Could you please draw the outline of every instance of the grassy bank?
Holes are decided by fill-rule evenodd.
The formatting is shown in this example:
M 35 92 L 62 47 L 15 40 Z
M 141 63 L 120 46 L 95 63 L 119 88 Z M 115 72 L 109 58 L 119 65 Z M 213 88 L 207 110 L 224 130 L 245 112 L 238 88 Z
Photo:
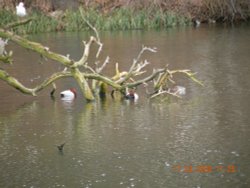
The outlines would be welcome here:
M 93 9 L 88 9 L 88 11 L 84 11 L 84 16 L 99 30 L 122 30 L 145 29 L 159 29 L 171 27 L 179 25 L 187 25 L 191 24 L 191 20 L 182 16 L 180 16 L 172 12 L 164 12 L 157 10 L 149 12 L 144 10 L 136 11 L 132 11 L 131 9 L 121 8 L 122 9 L 117 9 L 108 14 L 99 13 L 99 12 Z M 23 32 L 28 33 L 49 32 L 56 31 L 82 31 L 90 29 L 82 19 L 79 10 L 75 11 L 68 11 L 61 12 L 59 11 L 54 14 L 43 14 L 39 12 L 33 12 L 27 16 L 35 19 L 28 24 L 20 27 L 16 29 L 19 33 Z M 2 10 L 0 13 L 0 28 L 7 24 L 19 20 L 13 12 Z

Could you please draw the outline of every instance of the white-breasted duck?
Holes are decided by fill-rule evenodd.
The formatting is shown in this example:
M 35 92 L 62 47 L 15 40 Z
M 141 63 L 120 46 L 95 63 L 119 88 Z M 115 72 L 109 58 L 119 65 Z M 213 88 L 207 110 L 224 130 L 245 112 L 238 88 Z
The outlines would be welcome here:
M 76 89 L 74 88 L 70 88 L 70 89 L 60 92 L 60 95 L 62 99 L 72 100 L 76 98 L 77 94 Z

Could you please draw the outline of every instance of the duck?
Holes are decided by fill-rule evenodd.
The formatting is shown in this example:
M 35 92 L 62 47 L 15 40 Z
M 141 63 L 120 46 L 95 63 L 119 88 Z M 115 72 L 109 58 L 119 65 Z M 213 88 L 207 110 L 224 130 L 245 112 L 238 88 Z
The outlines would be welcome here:
M 200 20 L 196 19 L 195 21 L 195 25 L 196 27 L 200 26 L 201 22 Z
M 76 89 L 74 88 L 70 88 L 70 89 L 62 91 L 61 93 L 60 91 L 60 95 L 62 99 L 71 100 L 75 99 L 77 95 Z
M 128 91 L 127 92 L 125 96 L 125 99 L 130 100 L 134 100 L 135 101 L 139 99 L 139 95 L 135 92 L 135 89 L 131 89 Z
M 25 10 L 24 4 L 25 3 L 21 2 L 17 5 L 19 6 L 16 6 L 16 15 L 20 17 L 23 17 L 27 15 L 26 12 L 26 8 Z
M 60 152 L 63 152 L 63 149 L 66 143 L 65 141 L 63 144 L 57 145 L 56 146 Z
M 201 25 L 201 21 L 198 19 L 197 18 L 193 18 L 192 20 L 194 27 L 199 27 Z
M 186 94 L 186 88 L 185 87 L 176 85 L 177 86 L 172 87 L 174 88 L 169 88 L 168 91 L 169 92 L 179 96 L 182 96 Z

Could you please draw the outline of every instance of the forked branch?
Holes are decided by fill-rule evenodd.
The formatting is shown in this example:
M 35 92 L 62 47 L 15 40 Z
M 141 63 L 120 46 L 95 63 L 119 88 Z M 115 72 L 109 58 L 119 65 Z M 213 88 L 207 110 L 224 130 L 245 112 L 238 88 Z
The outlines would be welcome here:
M 142 55 L 147 51 L 154 53 L 156 53 L 156 48 L 152 48 L 143 46 L 138 55 L 133 61 L 128 71 L 120 71 L 118 62 L 115 66 L 115 75 L 111 77 L 102 74 L 103 70 L 111 60 L 108 56 L 99 68 L 97 63 L 95 68 L 88 65 L 89 56 L 92 44 L 96 43 L 99 47 L 96 54 L 96 62 L 99 62 L 98 58 L 102 50 L 103 44 L 101 43 L 99 35 L 95 27 L 88 22 L 85 18 L 81 9 L 81 14 L 82 18 L 95 33 L 95 37 L 90 35 L 88 42 L 84 42 L 84 47 L 83 54 L 79 61 L 75 61 L 66 56 L 53 52 L 47 47 L 35 42 L 29 40 L 4 29 L 0 29 L 0 37 L 7 39 L 9 39 L 15 43 L 25 48 L 33 51 L 49 59 L 57 61 L 65 66 L 65 71 L 57 72 L 47 78 L 42 82 L 33 88 L 26 87 L 15 78 L 11 76 L 4 70 L 0 68 L 0 79 L 6 82 L 10 85 L 23 93 L 36 96 L 38 92 L 62 78 L 71 77 L 75 79 L 79 86 L 85 98 L 91 101 L 95 99 L 93 92 L 93 90 L 97 89 L 97 85 L 103 88 L 108 88 L 105 86 L 110 86 L 114 90 L 116 90 L 122 93 L 128 88 L 133 88 L 151 81 L 154 80 L 154 86 L 153 84 L 154 91 L 152 95 L 153 98 L 163 94 L 173 94 L 163 89 L 169 82 L 173 82 L 173 75 L 177 73 L 185 74 L 195 82 L 201 85 L 203 84 L 193 76 L 196 75 L 189 70 L 169 70 L 167 66 L 160 69 L 154 69 L 150 75 L 142 77 L 147 72 L 146 68 L 149 63 L 147 60 L 142 60 Z M 6 53 L 3 47 L 2 53 L 0 55 L 0 61 L 7 63 L 12 63 L 12 52 Z M 7 27 L 13 27 L 18 26 L 18 23 L 13 23 Z M 90 89 L 88 80 L 92 80 L 92 90 Z M 141 75 L 142 78 L 138 80 L 134 77 Z M 85 68 L 84 71 L 80 71 L 81 67 Z M 57 87 L 54 86 L 53 93 Z M 101 90 L 103 93 L 108 91 Z

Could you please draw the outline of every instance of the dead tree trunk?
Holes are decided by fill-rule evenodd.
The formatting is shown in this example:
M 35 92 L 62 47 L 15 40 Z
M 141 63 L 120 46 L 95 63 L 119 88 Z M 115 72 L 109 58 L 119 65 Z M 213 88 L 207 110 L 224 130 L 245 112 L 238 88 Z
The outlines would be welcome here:
M 95 33 L 95 36 L 91 36 L 87 42 L 83 42 L 85 47 L 81 59 L 77 61 L 75 61 L 63 55 L 54 52 L 49 49 L 50 48 L 42 45 L 42 44 L 30 41 L 23 37 L 17 35 L 12 32 L 5 29 L 0 29 L 0 48 L 2 40 L 2 54 L 0 54 L 0 61 L 6 63 L 12 63 L 12 52 L 7 53 L 4 48 L 7 43 L 2 38 L 10 40 L 24 48 L 34 51 L 42 56 L 60 63 L 66 67 L 62 72 L 56 72 L 35 87 L 31 88 L 26 87 L 15 78 L 8 74 L 5 70 L 0 68 L 0 79 L 8 83 L 10 86 L 15 88 L 25 94 L 36 96 L 38 92 L 55 82 L 57 80 L 66 77 L 71 77 L 75 79 L 79 86 L 86 100 L 93 101 L 95 98 L 94 92 L 100 87 L 102 93 L 107 92 L 103 84 L 107 85 L 113 88 L 113 89 L 122 93 L 128 88 L 132 88 L 148 82 L 154 79 L 153 94 L 162 92 L 164 86 L 168 84 L 169 81 L 173 82 L 172 78 L 175 73 L 184 73 L 196 82 L 202 84 L 194 78 L 194 74 L 189 70 L 177 70 L 171 71 L 166 67 L 159 69 L 154 69 L 152 74 L 139 80 L 136 80 L 135 76 L 142 75 L 146 72 L 144 68 L 150 63 L 146 60 L 142 61 L 141 56 L 147 51 L 154 53 L 156 52 L 156 48 L 143 47 L 136 58 L 133 61 L 128 71 L 120 71 L 117 63 L 116 68 L 116 73 L 112 78 L 101 74 L 102 71 L 109 62 L 108 56 L 103 64 L 95 69 L 89 66 L 87 63 L 92 44 L 96 43 L 99 47 L 96 53 L 96 59 L 98 59 L 100 53 L 101 53 L 103 45 L 100 40 L 97 30 L 82 16 L 83 19 Z M 16 26 L 21 23 L 15 23 L 8 26 L 9 29 L 11 25 Z M 92 81 L 92 88 L 91 88 L 88 81 Z M 80 71 L 80 67 L 83 67 L 85 71 Z M 26 23 L 24 20 L 22 23 Z

